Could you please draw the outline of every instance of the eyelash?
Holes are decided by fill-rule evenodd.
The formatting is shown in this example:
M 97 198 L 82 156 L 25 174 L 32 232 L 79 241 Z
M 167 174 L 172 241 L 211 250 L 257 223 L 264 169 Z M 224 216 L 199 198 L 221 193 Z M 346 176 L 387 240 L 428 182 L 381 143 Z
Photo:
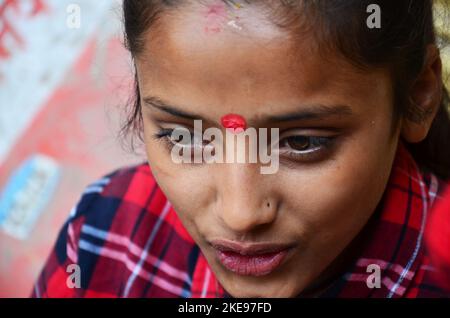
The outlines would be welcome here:
M 170 138 L 171 135 L 173 131 L 173 129 L 160 129 L 160 130 L 152 136 L 158 141 L 162 142 L 163 144 L 169 152 L 171 151 L 174 145 L 174 143 Z
M 169 139 L 168 141 L 172 143 L 172 141 L 170 139 L 171 134 L 173 133 L 174 129 L 163 129 L 163 128 L 158 131 L 158 132 L 154 134 L 154 138 L 158 140 L 160 140 L 164 138 Z
M 325 137 L 321 136 L 314 136 L 295 135 L 281 138 L 280 139 L 279 144 L 280 162 L 283 158 L 291 161 L 310 162 L 317 161 L 321 159 L 330 152 L 333 146 L 336 139 L 336 136 Z M 281 145 L 286 144 L 289 140 L 289 138 L 306 138 L 308 146 L 312 145 L 316 146 L 314 148 L 303 151 L 295 150 L 291 148 L 291 150 L 283 150 Z M 174 130 L 174 129 L 163 129 L 154 134 L 154 138 L 159 141 L 163 141 L 165 146 L 168 150 L 170 152 L 176 143 L 176 141 L 171 140 L 171 136 Z
M 173 133 L 174 129 L 161 128 L 158 132 L 154 134 L 154 137 L 156 140 L 163 141 L 167 147 L 169 151 L 172 150 L 173 146 L 178 142 L 171 140 L 171 136 Z M 192 132 L 191 135 L 191 140 L 193 140 L 194 136 Z

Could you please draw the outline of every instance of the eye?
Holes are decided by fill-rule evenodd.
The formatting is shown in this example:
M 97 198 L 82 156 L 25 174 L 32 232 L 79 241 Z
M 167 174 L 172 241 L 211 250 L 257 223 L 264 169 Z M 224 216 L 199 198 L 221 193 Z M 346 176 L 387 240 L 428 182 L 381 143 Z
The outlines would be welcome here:
M 299 135 L 293 135 L 289 136 L 280 138 L 279 147 L 280 159 L 284 158 L 289 160 L 298 161 L 308 162 L 317 161 L 324 159 L 331 149 L 333 142 L 336 137 L 313 136 Z
M 301 136 L 293 136 L 287 137 L 281 140 L 280 144 L 280 148 L 285 147 L 292 151 L 301 152 L 309 152 L 314 151 L 318 148 L 325 146 L 330 142 L 330 138 L 328 137 Z
M 308 137 L 302 136 L 290 136 L 292 137 L 285 138 L 284 141 L 283 145 L 287 146 L 291 149 L 297 151 L 303 151 L 308 149 L 310 145 L 310 140 Z
M 178 127 L 174 128 L 161 128 L 154 136 L 156 139 L 165 141 L 168 148 L 171 149 L 175 145 L 185 148 L 186 147 L 203 147 L 204 145 L 202 140 L 199 140 L 197 135 L 186 127 Z

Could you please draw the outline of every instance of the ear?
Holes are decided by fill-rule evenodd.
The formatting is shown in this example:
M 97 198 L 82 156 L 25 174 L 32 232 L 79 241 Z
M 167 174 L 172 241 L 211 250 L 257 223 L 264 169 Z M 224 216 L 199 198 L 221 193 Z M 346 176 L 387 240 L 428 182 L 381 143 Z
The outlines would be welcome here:
M 425 139 L 430 129 L 441 102 L 442 96 L 442 64 L 438 48 L 434 45 L 428 45 L 426 52 L 424 67 L 411 88 L 410 97 L 411 106 L 417 109 L 412 113 L 405 115 L 402 122 L 402 128 L 401 133 L 404 139 L 410 143 L 417 143 Z M 421 116 L 414 115 L 417 110 Z

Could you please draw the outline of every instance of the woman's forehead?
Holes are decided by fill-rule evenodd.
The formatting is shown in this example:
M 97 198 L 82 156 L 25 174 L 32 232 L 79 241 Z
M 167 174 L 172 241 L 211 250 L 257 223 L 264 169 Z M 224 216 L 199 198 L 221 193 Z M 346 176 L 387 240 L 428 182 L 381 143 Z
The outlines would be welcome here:
M 284 37 L 287 34 L 275 23 L 273 11 L 267 3 L 263 4 L 258 2 L 250 4 L 245 2 L 216 0 L 214 1 L 203 1 L 189 2 L 178 10 L 173 11 L 173 16 L 176 16 L 180 24 L 187 28 L 191 28 L 200 35 L 215 35 L 232 31 L 243 36 L 250 33 L 252 37 L 271 39 Z
M 377 88 L 384 88 L 379 78 L 387 80 L 383 71 L 381 78 L 376 71 L 364 73 L 337 55 L 319 53 L 313 38 L 307 34 L 294 38 L 289 36 L 289 31 L 272 25 L 275 30 L 272 37 L 261 37 L 249 31 L 245 33 L 225 23 L 220 24 L 220 28 L 213 31 L 204 28 L 212 25 L 207 17 L 210 11 L 217 15 L 224 14 L 229 9 L 220 1 L 209 7 L 203 6 L 190 10 L 178 10 L 163 17 L 157 29 L 158 34 L 147 33 L 143 54 L 137 60 L 138 71 L 142 91 L 164 88 L 177 88 L 177 95 L 190 100 L 192 104 L 212 104 L 206 99 L 226 101 L 230 104 L 250 105 L 249 99 L 258 104 L 264 101 L 286 104 L 318 94 L 327 94 L 335 99 L 347 100 L 358 95 L 367 97 L 377 93 Z M 253 23 L 269 24 L 268 18 L 262 15 L 258 18 L 253 17 Z

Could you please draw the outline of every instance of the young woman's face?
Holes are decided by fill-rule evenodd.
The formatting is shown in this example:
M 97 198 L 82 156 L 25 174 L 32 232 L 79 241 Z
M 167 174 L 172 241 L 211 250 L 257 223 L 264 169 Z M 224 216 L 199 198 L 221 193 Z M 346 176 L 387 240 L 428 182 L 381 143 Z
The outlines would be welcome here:
M 260 8 L 227 9 L 220 2 L 209 6 L 190 7 L 162 14 L 155 27 L 147 34 L 144 51 L 136 60 L 141 95 L 146 151 L 155 177 L 192 237 L 198 244 L 220 282 L 229 293 L 236 297 L 293 297 L 313 284 L 365 225 L 381 198 L 389 176 L 398 141 L 399 129 L 391 130 L 393 93 L 388 73 L 383 71 L 360 72 L 337 56 L 328 54 L 326 59 L 314 50 L 314 41 L 306 35 L 291 39 L 288 30 L 279 29 L 268 20 Z M 260 165 L 251 163 L 179 164 L 173 162 L 167 143 L 154 136 L 179 126 L 193 130 L 193 118 L 203 118 L 203 127 L 221 127 L 221 117 L 230 113 L 239 114 L 245 118 L 249 127 L 280 128 L 280 169 L 274 174 L 261 174 Z

